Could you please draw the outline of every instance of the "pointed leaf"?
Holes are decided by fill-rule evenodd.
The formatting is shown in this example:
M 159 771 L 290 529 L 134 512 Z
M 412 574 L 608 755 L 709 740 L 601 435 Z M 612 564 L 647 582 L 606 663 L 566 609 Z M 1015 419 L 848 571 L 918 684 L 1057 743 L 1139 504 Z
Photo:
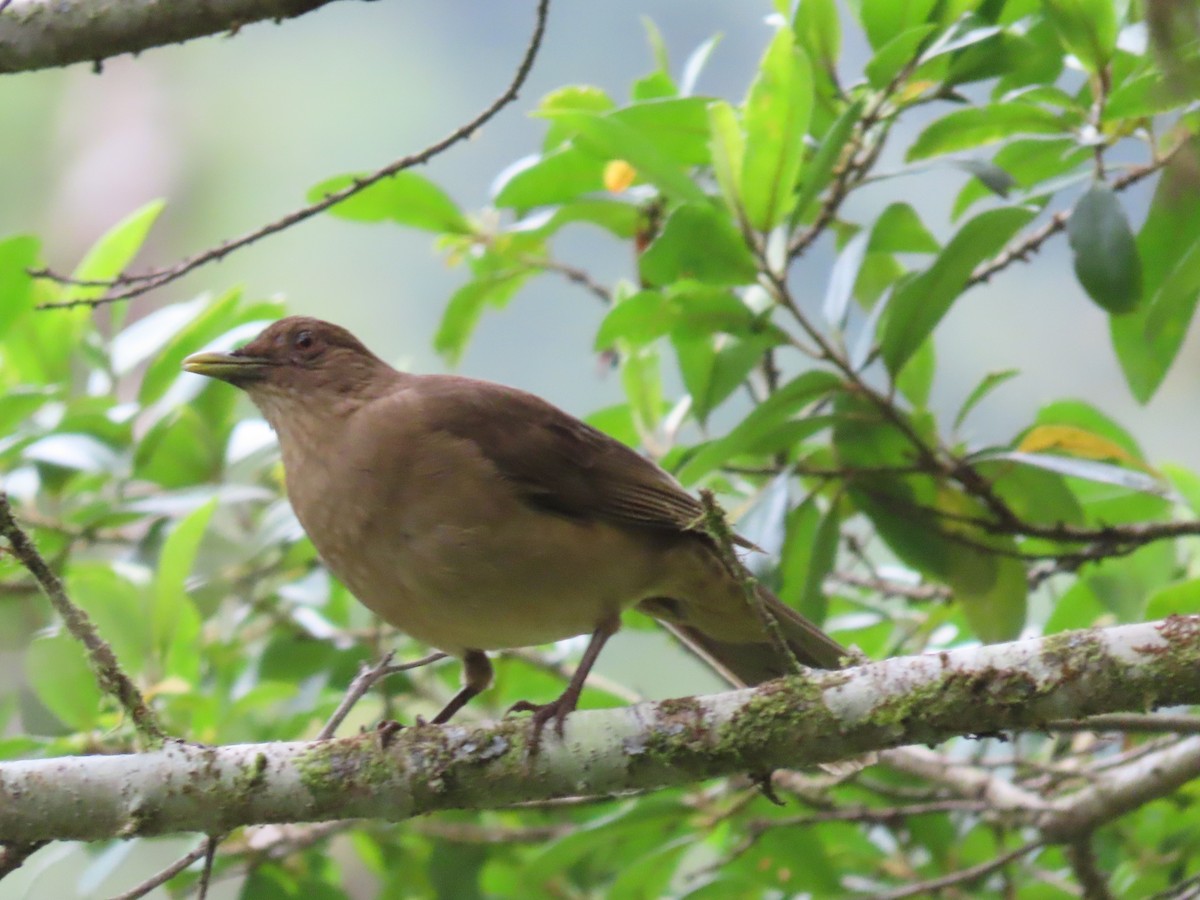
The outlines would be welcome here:
M 1106 185 L 1097 182 L 1076 204 L 1067 223 L 1068 240 L 1074 255 L 1074 266 L 1077 277 L 1088 294 L 1101 308 L 1114 315 L 1131 312 L 1138 307 L 1142 292 L 1141 264 L 1136 243 L 1124 211 L 1112 190 Z
M 1016 231 L 1032 219 L 1035 211 L 1018 207 L 1005 207 L 984 212 L 969 221 L 957 232 L 928 269 L 903 284 L 891 298 L 881 340 L 882 352 L 889 371 L 894 377 L 935 327 L 961 293 L 976 265 L 999 251 Z
M 777 31 L 760 64 L 759 71 L 746 99 L 743 117 L 746 138 L 741 187 L 747 219 L 751 226 L 761 231 L 769 231 L 787 214 L 793 202 L 804 153 L 804 138 L 807 132 L 813 104 L 813 81 L 810 63 L 804 51 L 796 44 L 791 30 L 782 28 Z

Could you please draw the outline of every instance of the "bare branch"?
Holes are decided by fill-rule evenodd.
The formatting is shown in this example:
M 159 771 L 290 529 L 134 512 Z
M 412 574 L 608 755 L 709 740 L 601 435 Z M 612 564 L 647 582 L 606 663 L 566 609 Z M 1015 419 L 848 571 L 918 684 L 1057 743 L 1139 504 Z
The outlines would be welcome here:
M 223 259 L 226 255 L 313 217 L 342 201 L 399 172 L 427 162 L 453 145 L 469 138 L 502 109 L 515 100 L 529 73 L 542 43 L 550 0 L 538 0 L 535 24 L 529 43 L 508 87 L 478 115 L 446 136 L 418 152 L 394 161 L 368 175 L 355 179 L 349 186 L 325 195 L 321 200 L 293 211 L 252 231 L 180 260 L 173 265 L 136 275 L 121 275 L 112 284 L 112 289 L 101 296 L 40 304 L 37 309 L 66 308 L 77 306 L 99 306 L 141 295 L 183 277 L 203 265 Z M 66 283 L 71 281 L 46 270 L 39 270 L 30 274 Z
M 209 0 L 203 3 L 163 3 L 156 0 L 123 0 L 119 4 L 96 0 L 2 0 L 0 12 L 8 11 L 0 20 L 0 74 L 65 66 L 86 61 L 99 67 L 101 61 L 125 53 L 133 53 L 225 32 L 235 33 L 245 25 L 267 20 L 278 22 L 305 14 L 327 4 L 331 0 Z

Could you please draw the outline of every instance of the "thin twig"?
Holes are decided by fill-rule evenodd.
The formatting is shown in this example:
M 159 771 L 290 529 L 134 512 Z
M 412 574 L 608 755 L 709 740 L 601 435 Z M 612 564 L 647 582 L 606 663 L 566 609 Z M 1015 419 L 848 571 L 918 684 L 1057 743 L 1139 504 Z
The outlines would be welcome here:
M 112 897 L 111 900 L 137 900 L 168 881 L 206 855 L 209 841 L 207 837 L 199 846 L 136 886 L 123 893 Z
M 1087 900 L 1113 900 L 1114 896 L 1110 890 L 1106 876 L 1100 869 L 1090 834 L 1064 846 L 1064 854 Z
M 309 205 L 303 207 L 247 233 L 185 258 L 170 266 L 152 270 L 140 275 L 122 275 L 103 285 L 114 289 L 97 298 L 80 298 L 63 302 L 40 303 L 39 309 L 85 306 L 94 307 L 137 296 L 177 280 L 205 264 L 223 259 L 226 255 L 310 218 L 396 173 L 426 162 L 455 144 L 469 138 L 502 109 L 516 99 L 528 76 L 542 43 L 550 0 L 538 0 L 535 23 L 528 45 L 508 87 L 479 114 L 440 140 L 415 153 L 394 161 Z M 45 270 L 30 272 L 34 276 L 71 284 L 72 280 Z
M 22 866 L 29 856 L 46 845 L 50 841 L 36 841 L 27 843 L 8 843 L 0 844 L 0 880 Z M 4 8 L 0 6 L 0 12 Z
M 391 675 L 421 667 L 438 661 L 447 657 L 446 653 L 438 651 L 409 663 L 391 665 L 393 654 L 389 652 L 374 666 L 363 669 L 351 684 L 341 702 L 317 736 L 317 740 L 326 740 L 331 738 L 354 706 L 375 684 Z
M 1044 727 L 1046 731 L 1090 732 L 1161 733 L 1196 734 L 1200 733 L 1200 716 L 1185 715 L 1122 714 L 1106 714 L 1080 720 L 1059 720 L 1048 722 Z
M 1042 847 L 1044 842 L 1032 841 L 986 862 L 936 878 L 914 883 L 898 889 L 871 894 L 874 900 L 899 900 L 910 897 L 928 895 L 945 888 L 973 882 Z
M 6 539 L 13 555 L 36 579 L 70 633 L 86 649 L 90 665 L 101 689 L 115 698 L 130 716 L 136 729 L 153 744 L 161 743 L 165 734 L 155 715 L 132 680 L 123 670 L 110 645 L 101 638 L 87 613 L 70 600 L 61 581 L 48 565 L 24 530 L 15 521 L 6 493 L 0 490 L 0 537 Z
M 1070 216 L 1069 209 L 1056 213 L 1044 224 L 1026 236 L 1009 245 L 995 257 L 978 265 L 968 279 L 964 289 L 989 280 L 995 274 L 1017 261 L 1027 261 L 1049 238 L 1065 229 Z M 1189 141 L 1185 138 L 1179 141 L 1159 157 L 1151 162 L 1131 169 L 1111 182 L 1110 187 L 1113 191 L 1121 191 L 1163 169 Z

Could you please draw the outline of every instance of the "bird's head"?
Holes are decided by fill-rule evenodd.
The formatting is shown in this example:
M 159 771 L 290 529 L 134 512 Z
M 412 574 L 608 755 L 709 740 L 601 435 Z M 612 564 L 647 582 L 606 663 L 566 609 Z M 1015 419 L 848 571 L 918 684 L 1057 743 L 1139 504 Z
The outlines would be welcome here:
M 337 409 L 372 399 L 384 391 L 394 388 L 398 373 L 370 351 L 345 328 L 314 318 L 294 316 L 274 322 L 248 344 L 231 352 L 201 352 L 187 357 L 182 364 L 186 371 L 222 380 L 246 391 L 271 422 L 278 427 L 277 419 L 303 409 Z

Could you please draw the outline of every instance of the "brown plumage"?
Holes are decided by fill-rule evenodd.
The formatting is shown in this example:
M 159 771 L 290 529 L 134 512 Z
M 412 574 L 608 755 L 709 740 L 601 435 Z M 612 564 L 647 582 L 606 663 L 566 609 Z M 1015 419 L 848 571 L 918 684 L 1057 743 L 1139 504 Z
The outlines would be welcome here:
M 485 651 L 544 643 L 580 634 L 593 636 L 575 677 L 562 696 L 550 704 L 532 705 L 537 731 L 553 718 L 558 728 L 574 708 L 588 671 L 625 609 L 636 606 L 657 618 L 738 684 L 757 684 L 792 670 L 745 597 L 740 565 L 730 565 L 699 526 L 704 510 L 669 474 L 633 450 L 533 395 L 492 383 L 455 376 L 402 374 L 379 359 L 345 329 L 316 319 L 293 316 L 273 324 L 248 345 L 230 354 L 201 353 L 185 360 L 186 370 L 225 380 L 247 391 L 280 438 L 289 497 L 301 522 L 328 566 L 366 606 L 411 636 L 464 659 L 464 688 L 434 721 L 444 722 L 492 681 Z M 760 597 L 792 654 L 806 666 L 837 668 L 844 650 L 816 627 L 759 587 Z

